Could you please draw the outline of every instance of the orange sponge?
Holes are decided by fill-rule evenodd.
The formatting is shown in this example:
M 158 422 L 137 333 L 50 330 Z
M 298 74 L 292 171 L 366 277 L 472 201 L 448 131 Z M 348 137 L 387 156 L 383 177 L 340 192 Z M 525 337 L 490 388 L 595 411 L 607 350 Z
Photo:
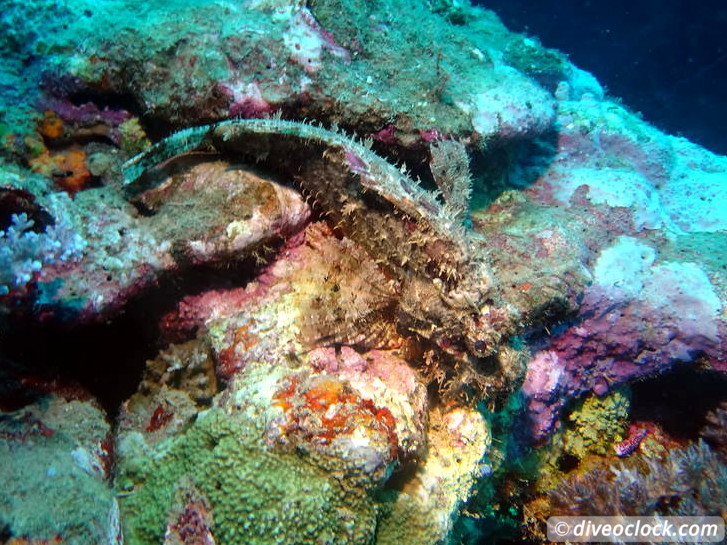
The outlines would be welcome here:
M 38 123 L 38 130 L 42 136 L 51 139 L 55 139 L 59 137 L 63 134 L 63 121 L 52 111 L 49 110 L 44 113 L 43 119 Z
M 77 192 L 87 188 L 90 184 L 92 180 L 91 174 L 86 166 L 86 155 L 84 150 L 78 146 L 74 146 L 53 157 L 57 170 L 53 173 L 53 177 L 58 187 L 73 195 Z

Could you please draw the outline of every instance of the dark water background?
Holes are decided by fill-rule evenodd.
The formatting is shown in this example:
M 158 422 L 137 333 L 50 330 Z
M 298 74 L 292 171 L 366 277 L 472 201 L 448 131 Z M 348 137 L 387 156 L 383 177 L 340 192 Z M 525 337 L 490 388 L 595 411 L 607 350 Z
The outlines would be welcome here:
M 474 0 L 479 4 L 496 12 L 510 29 L 538 37 L 545 46 L 556 48 L 566 53 L 577 66 L 593 73 L 612 96 L 620 97 L 631 109 L 642 113 L 647 120 L 668 133 L 683 136 L 718 153 L 727 154 L 727 0 Z

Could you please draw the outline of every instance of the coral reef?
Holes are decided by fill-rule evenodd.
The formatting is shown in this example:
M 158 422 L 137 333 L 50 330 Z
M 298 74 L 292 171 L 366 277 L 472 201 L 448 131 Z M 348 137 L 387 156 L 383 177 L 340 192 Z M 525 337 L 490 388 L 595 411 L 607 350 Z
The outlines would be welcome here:
M 452 166 L 449 181 L 441 180 L 446 204 L 440 204 L 433 195 L 355 140 L 319 127 L 274 119 L 264 120 L 235 120 L 208 127 L 185 130 L 157 144 L 146 153 L 129 161 L 125 169 L 129 187 L 133 192 L 148 186 L 146 173 L 156 164 L 193 149 L 205 147 L 224 152 L 266 157 L 266 162 L 294 175 L 303 191 L 314 198 L 315 204 L 335 227 L 365 248 L 371 256 L 379 256 L 381 268 L 397 281 L 402 300 L 396 304 L 398 326 L 422 337 L 457 359 L 491 355 L 511 328 L 511 310 L 486 302 L 494 297 L 491 277 L 485 262 L 471 252 L 478 239 L 470 238 L 460 222 L 471 189 L 463 149 L 449 145 L 449 155 L 459 154 L 459 159 L 446 159 Z M 480 380 L 482 389 L 509 388 L 508 381 L 484 377 Z M 310 151 L 317 145 L 322 145 L 319 158 Z M 441 163 L 446 144 L 438 146 Z M 513 373 L 504 370 L 502 377 L 509 378 Z M 369 203 L 377 196 L 376 207 Z
M 330 312 L 321 302 L 327 284 L 337 285 L 333 293 L 347 302 L 345 308 L 368 307 L 367 293 L 356 289 L 365 274 L 369 283 L 372 271 L 355 267 L 347 261 L 362 252 L 350 239 L 337 240 L 327 227 L 317 223 L 289 241 L 280 258 L 259 277 L 259 283 L 228 292 L 212 291 L 184 301 L 177 312 L 164 318 L 167 336 L 193 335 L 195 340 L 169 348 L 160 358 L 151 362 L 139 393 L 126 402 L 122 422 L 119 468 L 135 468 L 138 456 L 152 448 L 167 452 L 169 440 L 181 445 L 188 441 L 186 427 L 194 421 L 195 406 L 210 398 L 199 395 L 199 384 L 210 384 L 208 346 L 215 359 L 218 373 L 228 381 L 224 396 L 215 402 L 244 428 L 258 431 L 243 459 L 247 461 L 256 456 L 283 456 L 282 465 L 300 464 L 337 479 L 359 493 L 381 489 L 398 465 L 403 465 L 400 481 L 409 491 L 403 495 L 392 489 L 379 500 L 367 499 L 367 511 L 388 514 L 385 521 L 377 514 L 364 536 L 385 525 L 389 532 L 416 532 L 429 544 L 443 538 L 451 529 L 454 515 L 476 479 L 490 440 L 480 414 L 462 409 L 442 415 L 430 411 L 424 384 L 407 362 L 396 355 L 401 348 L 381 349 L 399 338 L 385 327 L 379 335 L 340 340 L 360 328 L 359 313 L 339 324 L 332 340 L 329 330 L 333 322 L 310 317 L 312 313 Z M 145 535 L 153 518 L 160 529 L 172 507 L 170 503 L 145 516 L 134 499 L 122 504 L 122 512 L 132 523 L 132 535 Z M 131 475 L 126 487 L 164 487 L 148 475 Z M 432 469 L 409 471 L 420 466 L 418 459 L 430 448 L 436 448 Z M 215 515 L 221 509 L 207 491 L 208 484 L 195 479 L 193 486 L 204 494 Z M 194 381 L 182 377 L 194 368 L 180 369 L 179 360 L 201 362 Z M 441 514 L 424 524 L 411 510 L 421 513 L 436 509 Z M 269 516 L 283 525 L 286 514 L 272 510 Z M 430 417 L 437 419 L 436 434 L 426 433 Z M 431 470 L 426 490 L 414 492 Z M 334 508 L 340 502 L 329 495 L 323 497 Z M 367 542 L 365 537 L 351 537 L 352 542 Z M 149 501 L 145 494 L 137 499 L 142 505 Z M 182 480 L 181 472 L 168 478 Z M 216 525 L 213 534 L 225 533 Z M 422 495 L 432 497 L 420 505 Z M 243 482 L 239 486 L 264 486 Z M 445 481 L 442 467 L 449 467 Z M 374 342 L 374 350 L 363 347 Z M 254 417 L 254 425 L 243 423 Z
M 721 358 L 720 332 L 722 304 L 705 272 L 695 263 L 656 263 L 655 249 L 632 237 L 624 237 L 602 251 L 595 263 L 593 285 L 586 290 L 580 311 L 581 321 L 553 339 L 549 348 L 537 353 L 529 365 L 523 390 L 530 397 L 534 437 L 541 438 L 551 430 L 558 413 L 568 398 L 578 396 L 590 390 L 602 395 L 618 384 L 665 370 L 679 362 L 688 362 L 701 355 L 717 359 Z
M 309 218 L 309 209 L 300 196 L 273 181 L 242 170 L 228 170 L 228 163 L 213 163 L 191 169 L 183 181 L 178 178 L 166 184 L 163 189 L 139 197 L 138 206 L 156 212 L 152 217 L 140 217 L 133 207 L 111 186 L 80 192 L 72 202 L 64 193 L 55 192 L 37 197 L 37 201 L 57 222 L 40 233 L 31 232 L 27 217 L 21 225 L 13 226 L 2 235 L 9 241 L 2 249 L 4 290 L 23 288 L 32 278 L 38 303 L 43 305 L 48 314 L 75 314 L 80 320 L 94 320 L 114 314 L 134 296 L 150 286 L 164 273 L 197 264 L 218 262 L 227 259 L 243 259 L 262 247 L 296 231 Z M 21 190 L 34 189 L 34 183 L 45 189 L 48 183 L 31 177 L 23 178 L 17 171 L 2 171 L 9 186 Z M 190 213 L 188 223 L 177 224 L 180 209 Z
M 261 441 L 259 424 L 243 414 L 226 414 L 220 409 L 214 409 L 201 416 L 190 429 L 167 446 L 161 459 L 144 453 L 143 440 L 134 434 L 122 438 L 119 449 L 122 457 L 120 482 L 130 491 L 121 503 L 126 541 L 130 543 L 160 542 L 170 516 L 184 506 L 185 496 L 196 489 L 209 501 L 214 513 L 216 543 L 237 543 L 243 540 L 252 543 L 304 543 L 323 538 L 344 543 L 365 543 L 370 541 L 374 527 L 375 514 L 362 494 L 331 477 L 326 472 L 307 463 L 294 453 L 270 452 Z
M 725 394 L 715 393 L 680 435 L 639 406 L 637 382 L 678 369 L 727 373 L 726 193 L 727 161 L 680 138 L 664 135 L 605 95 L 597 80 L 533 38 L 511 34 L 492 13 L 463 1 L 272 0 L 112 2 L 12 0 L 0 19 L 0 322 L 3 338 L 2 366 L 22 371 L 0 383 L 0 535 L 17 543 L 121 543 L 165 545 L 263 543 L 435 544 L 541 538 L 547 514 L 724 514 Z M 72 375 L 103 403 L 103 411 L 84 390 L 58 386 Z M 43 383 L 34 378 L 41 369 L 56 377 Z M 111 396 L 98 384 L 119 382 Z M 116 335 L 95 337 L 103 326 Z
M 324 538 L 337 543 L 370 543 L 375 532 L 379 535 L 377 542 L 384 543 L 398 535 L 421 536 L 420 543 L 434 543 L 444 538 L 452 527 L 452 515 L 466 498 L 477 477 L 490 441 L 485 422 L 477 412 L 460 409 L 443 414 L 435 410 L 428 437 L 413 435 L 412 420 L 422 417 L 401 404 L 408 403 L 412 396 L 395 396 L 373 369 L 363 371 L 343 370 L 337 375 L 250 362 L 233 380 L 220 405 L 201 413 L 189 427 L 166 427 L 161 441 L 156 429 L 144 428 L 152 401 L 128 403 L 119 440 L 119 485 L 123 491 L 121 505 L 126 538 L 130 543 L 159 541 L 167 523 L 178 526 L 179 517 L 191 517 L 188 497 L 196 497 L 194 509 L 214 512 L 214 536 L 218 543 L 233 543 L 243 538 L 256 543 L 302 543 Z M 424 444 L 428 444 L 431 452 L 415 476 L 401 475 L 402 489 L 381 486 L 390 476 L 394 461 L 421 451 Z M 372 364 L 391 377 L 393 360 Z M 386 379 L 393 389 L 415 378 Z M 422 515 L 439 513 L 432 521 Z

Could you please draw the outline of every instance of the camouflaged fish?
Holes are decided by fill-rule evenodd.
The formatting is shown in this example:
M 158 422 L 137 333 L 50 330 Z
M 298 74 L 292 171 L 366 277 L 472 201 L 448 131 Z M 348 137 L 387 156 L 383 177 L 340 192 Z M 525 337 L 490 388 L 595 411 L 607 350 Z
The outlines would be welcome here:
M 311 198 L 321 214 L 336 230 L 360 244 L 388 275 L 399 283 L 400 298 L 396 318 L 400 327 L 434 343 L 442 350 L 460 360 L 487 356 L 495 351 L 509 326 L 508 312 L 493 301 L 492 279 L 477 247 L 483 243 L 463 227 L 461 211 L 442 199 L 442 195 L 424 189 L 404 172 L 370 150 L 371 142 L 361 142 L 337 131 L 310 124 L 272 118 L 265 119 L 233 120 L 182 130 L 128 161 L 124 166 L 127 190 L 133 195 L 153 187 L 162 165 L 176 156 L 201 150 L 244 160 L 253 160 L 294 180 L 304 195 Z

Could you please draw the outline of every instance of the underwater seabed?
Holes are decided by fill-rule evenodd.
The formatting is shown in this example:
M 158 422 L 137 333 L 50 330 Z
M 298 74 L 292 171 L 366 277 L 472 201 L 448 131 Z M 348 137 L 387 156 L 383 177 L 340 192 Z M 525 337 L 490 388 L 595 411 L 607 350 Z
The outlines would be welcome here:
M 661 133 L 606 94 L 595 79 L 534 39 L 508 32 L 494 14 L 461 1 L 269 0 L 165 2 L 10 1 L 0 17 L 0 229 L 0 460 L 0 537 L 13 545 L 64 543 L 137 545 L 546 543 L 545 520 L 552 515 L 727 515 L 727 281 L 727 161 L 687 141 Z

